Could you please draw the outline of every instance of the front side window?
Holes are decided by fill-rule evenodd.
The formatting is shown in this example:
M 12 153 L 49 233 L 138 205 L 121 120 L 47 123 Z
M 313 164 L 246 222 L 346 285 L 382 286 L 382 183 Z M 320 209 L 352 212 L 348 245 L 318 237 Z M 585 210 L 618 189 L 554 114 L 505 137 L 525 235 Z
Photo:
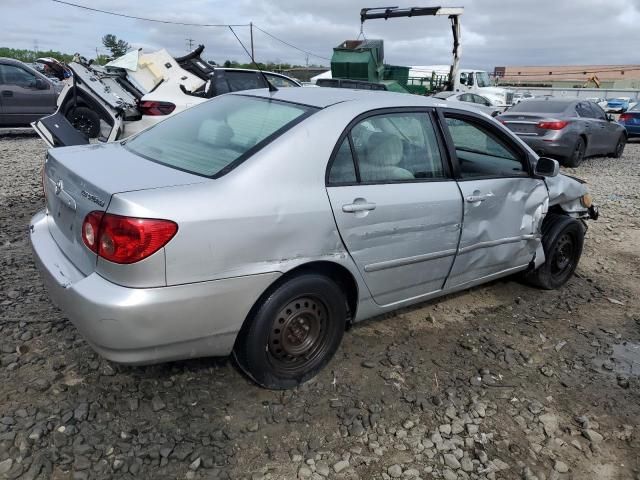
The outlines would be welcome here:
M 315 108 L 257 97 L 234 95 L 225 95 L 193 107 L 158 124 L 123 143 L 129 150 L 150 160 L 175 168 L 199 175 L 215 177 L 223 174 L 245 158 L 249 156 L 311 114 Z
M 478 87 L 487 87 L 491 86 L 491 81 L 490 81 L 488 73 L 484 71 L 480 71 L 482 72 L 476 72 L 476 76 Z
M 446 116 L 446 123 L 454 144 L 460 168 L 461 178 L 496 177 L 527 176 L 528 174 L 516 152 L 494 133 L 481 125 L 479 121 L 471 121 L 456 117 Z
M 14 65 L 0 65 L 0 79 L 7 85 L 16 85 L 25 88 L 35 88 L 36 82 L 36 76 Z

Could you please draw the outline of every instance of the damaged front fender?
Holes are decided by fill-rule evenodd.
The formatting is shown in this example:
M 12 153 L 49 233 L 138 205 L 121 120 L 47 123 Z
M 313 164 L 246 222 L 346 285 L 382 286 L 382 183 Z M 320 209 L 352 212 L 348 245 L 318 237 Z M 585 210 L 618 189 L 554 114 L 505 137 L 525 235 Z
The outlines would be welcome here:
M 545 180 L 549 195 L 549 207 L 557 206 L 566 213 L 572 216 L 582 218 L 597 218 L 597 208 L 591 204 L 589 193 L 586 183 L 581 179 L 561 174 L 554 177 L 546 177 Z

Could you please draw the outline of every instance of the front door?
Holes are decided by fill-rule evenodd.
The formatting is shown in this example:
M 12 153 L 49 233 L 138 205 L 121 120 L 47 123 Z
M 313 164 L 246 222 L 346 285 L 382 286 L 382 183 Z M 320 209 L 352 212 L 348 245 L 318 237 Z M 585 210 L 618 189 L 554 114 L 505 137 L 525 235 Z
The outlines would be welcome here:
M 341 138 L 333 154 L 327 177 L 327 190 L 339 231 L 346 248 L 356 264 L 375 302 L 381 305 L 388 305 L 423 296 L 441 290 L 452 265 L 460 234 L 462 211 L 460 193 L 455 181 L 451 178 L 444 159 L 442 143 L 434 130 L 431 111 L 411 111 L 395 110 L 364 117 L 354 122 Z
M 15 125 L 25 125 L 55 110 L 56 106 L 56 96 L 51 84 L 43 79 L 42 84 L 44 88 L 39 88 L 36 81 L 38 77 L 33 73 L 16 65 L 0 64 L 0 93 L 2 97 L 3 113 L 8 124 Z
M 455 149 L 460 188 L 463 197 L 464 211 L 463 227 L 458 253 L 445 288 L 457 288 L 524 268 L 531 262 L 540 243 L 538 232 L 548 204 L 548 194 L 543 180 L 532 177 L 526 151 L 510 139 L 497 125 L 483 117 L 450 111 L 443 115 L 451 141 Z

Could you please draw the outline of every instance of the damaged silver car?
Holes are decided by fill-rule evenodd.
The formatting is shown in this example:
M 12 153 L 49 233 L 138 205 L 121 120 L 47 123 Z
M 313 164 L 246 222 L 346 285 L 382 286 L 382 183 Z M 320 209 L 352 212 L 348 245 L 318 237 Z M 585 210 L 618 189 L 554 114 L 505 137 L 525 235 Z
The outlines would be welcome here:
M 257 90 L 223 95 L 181 113 L 125 141 L 49 150 L 44 169 L 46 208 L 31 219 L 30 237 L 35 257 L 50 294 L 97 352 L 116 363 L 141 364 L 205 356 L 234 356 L 240 368 L 259 384 L 269 388 L 292 388 L 317 374 L 334 355 L 349 324 L 515 273 L 540 288 L 560 288 L 573 275 L 581 255 L 587 219 L 598 216 L 583 182 L 559 174 L 557 161 L 539 157 L 501 123 L 462 104 L 442 104 L 436 99 L 392 93 L 323 88 L 301 89 Z

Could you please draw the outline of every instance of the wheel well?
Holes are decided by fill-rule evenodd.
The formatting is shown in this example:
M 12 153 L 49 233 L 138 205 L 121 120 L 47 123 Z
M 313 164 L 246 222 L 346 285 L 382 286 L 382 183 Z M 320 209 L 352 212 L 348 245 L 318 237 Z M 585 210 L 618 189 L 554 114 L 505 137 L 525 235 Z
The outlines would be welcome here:
M 285 282 L 298 275 L 305 273 L 318 273 L 326 276 L 332 279 L 340 288 L 345 294 L 348 310 L 347 323 L 345 327 L 349 326 L 355 317 L 358 303 L 358 288 L 356 280 L 348 269 L 339 264 L 327 261 L 315 261 L 298 266 L 285 273 L 269 286 L 255 302 L 244 321 L 237 338 L 239 338 L 249 323 L 248 321 L 252 316 L 264 298 Z
M 585 149 L 588 144 L 589 142 L 587 135 L 585 133 L 581 133 L 580 136 L 584 141 L 585 145 Z

